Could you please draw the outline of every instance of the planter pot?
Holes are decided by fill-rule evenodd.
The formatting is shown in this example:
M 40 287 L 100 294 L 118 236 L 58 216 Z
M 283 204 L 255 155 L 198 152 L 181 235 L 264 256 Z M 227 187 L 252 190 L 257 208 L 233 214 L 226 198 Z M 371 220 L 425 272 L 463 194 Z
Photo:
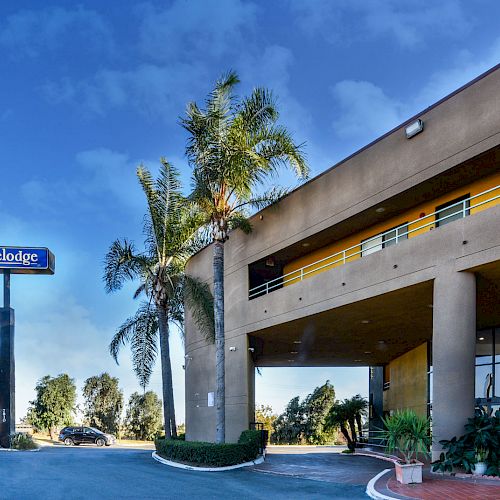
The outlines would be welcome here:
M 474 467 L 473 475 L 484 475 L 487 469 L 487 464 L 484 462 L 477 462 Z
M 396 477 L 399 482 L 403 484 L 422 483 L 422 470 L 423 464 L 419 462 L 410 464 L 405 464 L 395 463 Z

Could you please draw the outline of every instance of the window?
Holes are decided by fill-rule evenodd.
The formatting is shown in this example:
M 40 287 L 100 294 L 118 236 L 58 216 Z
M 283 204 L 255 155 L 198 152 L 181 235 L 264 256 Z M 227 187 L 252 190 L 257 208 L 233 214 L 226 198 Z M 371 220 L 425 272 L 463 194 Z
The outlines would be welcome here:
M 444 225 L 448 223 L 465 217 L 470 214 L 470 202 L 468 199 L 471 194 L 467 194 L 437 207 L 436 208 L 436 212 L 435 218 L 437 227 Z
M 491 328 L 478 331 L 476 337 L 475 397 L 477 405 L 500 404 L 500 328 Z
M 408 224 L 405 223 L 399 226 L 380 234 L 362 241 L 361 248 L 361 255 L 366 256 L 387 247 L 397 244 L 401 240 L 408 239 Z

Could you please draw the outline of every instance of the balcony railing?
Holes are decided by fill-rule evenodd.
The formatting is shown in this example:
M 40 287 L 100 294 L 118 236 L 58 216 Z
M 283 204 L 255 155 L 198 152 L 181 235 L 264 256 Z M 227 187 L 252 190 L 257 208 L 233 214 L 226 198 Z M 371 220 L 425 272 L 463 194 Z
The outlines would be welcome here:
M 407 230 L 397 231 L 393 228 L 383 233 L 378 234 L 362 242 L 318 260 L 314 262 L 250 289 L 249 294 L 249 299 L 267 294 L 285 285 L 302 281 L 319 272 L 345 264 L 362 256 L 381 248 L 381 240 L 384 247 L 391 243 L 398 244 L 400 240 L 409 238 L 427 229 L 429 230 L 441 225 L 445 224 L 448 219 L 459 216 L 463 218 L 471 213 L 476 209 L 483 207 L 487 204 L 496 202 L 500 197 L 500 184 L 492 188 L 431 213 L 420 218 L 404 224 Z M 452 213 L 448 213 L 452 208 L 457 208 Z M 441 217 L 444 212 L 448 214 Z

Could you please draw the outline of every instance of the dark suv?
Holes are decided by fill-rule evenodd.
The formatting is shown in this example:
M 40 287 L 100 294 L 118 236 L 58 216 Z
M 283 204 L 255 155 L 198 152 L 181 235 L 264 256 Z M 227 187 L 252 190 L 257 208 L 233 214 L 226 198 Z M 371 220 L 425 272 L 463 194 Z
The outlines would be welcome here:
M 115 437 L 110 434 L 106 434 L 99 430 L 91 427 L 65 427 L 60 432 L 59 437 L 59 441 L 61 441 L 68 446 L 83 444 L 95 444 L 98 446 L 109 446 L 116 443 Z

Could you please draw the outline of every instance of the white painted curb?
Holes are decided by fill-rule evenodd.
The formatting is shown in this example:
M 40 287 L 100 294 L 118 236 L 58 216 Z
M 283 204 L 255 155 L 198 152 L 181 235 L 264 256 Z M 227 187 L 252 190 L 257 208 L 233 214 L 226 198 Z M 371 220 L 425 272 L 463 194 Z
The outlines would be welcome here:
M 378 500 L 397 500 L 396 497 L 391 497 L 383 494 L 376 491 L 375 486 L 376 482 L 384 475 L 393 470 L 394 469 L 385 469 L 372 478 L 367 485 L 366 491 L 367 495 L 373 499 Z
M 253 461 L 247 462 L 240 464 L 230 466 L 220 467 L 199 467 L 191 466 L 184 464 L 172 461 L 167 460 L 161 457 L 154 451 L 152 454 L 152 458 L 157 461 L 165 465 L 186 470 L 198 471 L 203 472 L 212 472 L 227 471 L 236 469 L 260 464 L 264 462 L 264 456 L 262 456 Z

